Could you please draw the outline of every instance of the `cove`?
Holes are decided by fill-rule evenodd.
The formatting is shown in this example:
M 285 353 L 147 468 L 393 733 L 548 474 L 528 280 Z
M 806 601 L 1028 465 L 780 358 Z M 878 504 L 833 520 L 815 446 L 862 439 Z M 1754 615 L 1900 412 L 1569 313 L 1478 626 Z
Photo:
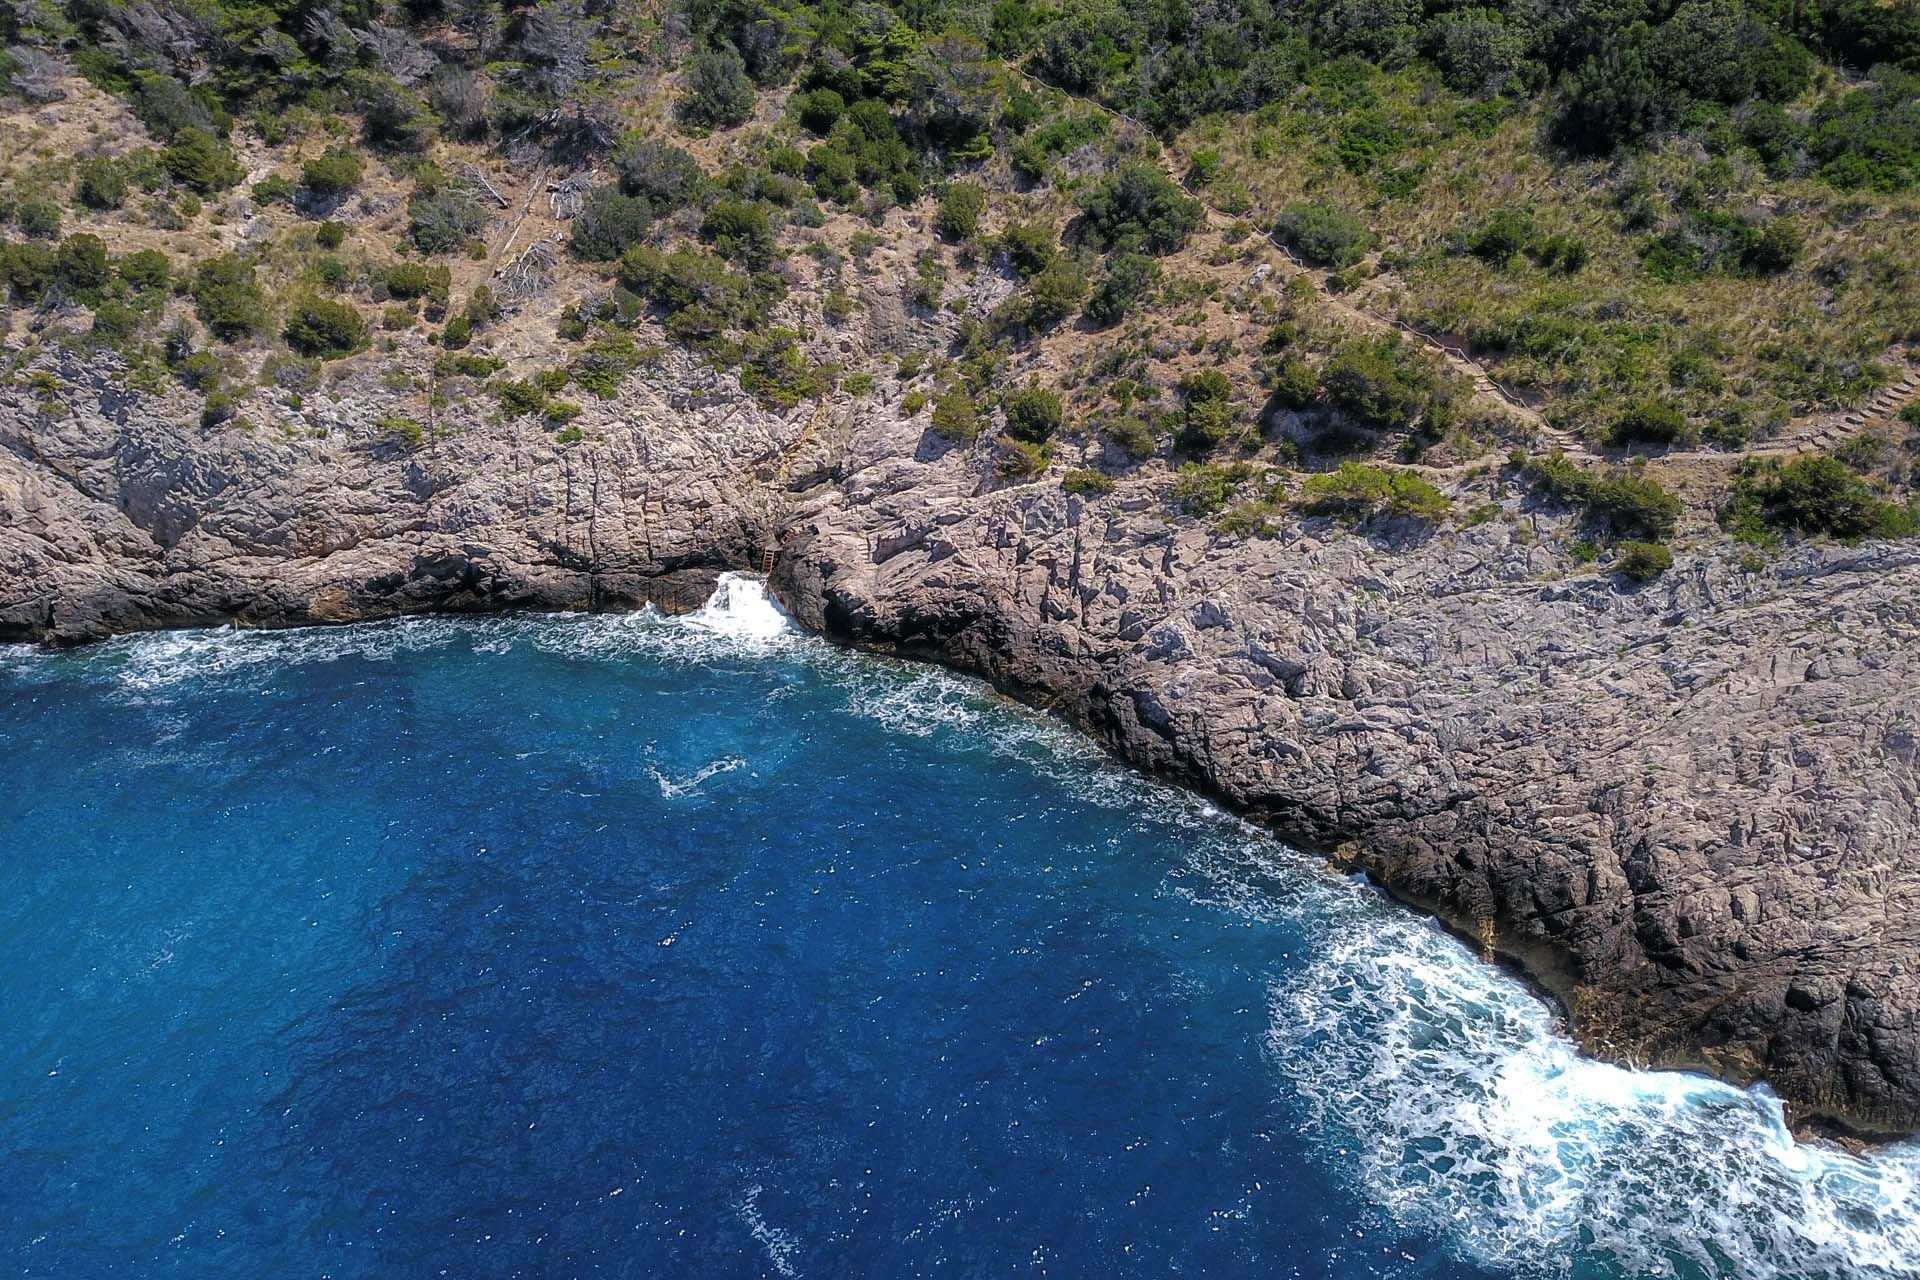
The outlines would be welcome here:
M 1106 760 L 1064 729 L 951 674 L 847 653 L 790 629 L 752 580 L 732 576 L 699 614 L 415 620 L 337 629 L 144 635 L 69 653 L 0 649 L 0 1267 L 23 1276 L 509 1276 L 1920 1277 L 1920 1145 L 1857 1155 L 1791 1141 L 1773 1098 L 1691 1075 L 1631 1071 L 1581 1058 L 1533 994 L 1432 925 L 1239 821 Z

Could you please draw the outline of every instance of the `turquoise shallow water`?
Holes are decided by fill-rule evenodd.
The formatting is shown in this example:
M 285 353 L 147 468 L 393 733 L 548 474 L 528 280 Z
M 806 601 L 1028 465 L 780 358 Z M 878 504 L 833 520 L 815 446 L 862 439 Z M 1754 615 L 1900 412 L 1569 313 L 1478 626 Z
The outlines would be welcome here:
M 947 674 L 849 655 L 789 630 L 751 582 L 733 579 L 699 616 L 416 620 L 336 630 L 150 635 L 69 654 L 0 653 L 0 1271 L 23 1276 L 1100 1276 L 1920 1276 L 1920 1147 L 1861 1159 L 1791 1143 L 1772 1099 L 1687 1075 L 1630 1072 L 1580 1059 L 1528 991 L 1426 923 L 1232 819 L 1101 759 L 1064 731 Z

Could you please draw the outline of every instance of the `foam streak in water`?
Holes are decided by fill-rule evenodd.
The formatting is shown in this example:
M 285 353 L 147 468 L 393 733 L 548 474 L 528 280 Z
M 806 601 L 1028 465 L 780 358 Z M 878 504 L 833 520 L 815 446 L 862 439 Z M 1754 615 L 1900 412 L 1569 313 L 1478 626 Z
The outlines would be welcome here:
M 1706 1277 L 1920 1277 L 1920 1147 L 1899 1147 L 1862 1159 L 1829 1147 L 1796 1144 L 1776 1098 L 1695 1075 L 1631 1070 L 1581 1057 L 1538 1000 L 1507 975 L 1471 959 L 1456 941 L 1417 921 L 1383 917 L 1348 921 L 1313 964 L 1274 990 L 1270 1049 L 1279 1068 L 1308 1099 L 1315 1124 L 1348 1135 L 1355 1177 L 1408 1226 L 1445 1232 L 1472 1258 L 1537 1274 Z

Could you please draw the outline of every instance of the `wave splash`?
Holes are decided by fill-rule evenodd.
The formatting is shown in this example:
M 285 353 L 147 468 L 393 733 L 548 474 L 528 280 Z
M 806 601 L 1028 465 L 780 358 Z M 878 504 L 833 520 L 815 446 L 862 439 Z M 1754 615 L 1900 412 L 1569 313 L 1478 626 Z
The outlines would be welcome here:
M 1687 1073 L 1631 1070 L 1585 1058 L 1557 1029 L 1547 1008 L 1508 974 L 1474 960 L 1458 942 L 1426 923 L 1384 916 L 1336 922 L 1319 956 L 1297 977 L 1273 989 L 1269 1051 L 1321 1130 L 1346 1137 L 1348 1170 L 1403 1225 L 1442 1233 L 1470 1258 L 1529 1274 L 1781 1280 L 1822 1277 L 1920 1278 L 1920 1145 L 1907 1144 L 1862 1157 L 1792 1139 L 1780 1102 L 1762 1087 L 1748 1090 Z

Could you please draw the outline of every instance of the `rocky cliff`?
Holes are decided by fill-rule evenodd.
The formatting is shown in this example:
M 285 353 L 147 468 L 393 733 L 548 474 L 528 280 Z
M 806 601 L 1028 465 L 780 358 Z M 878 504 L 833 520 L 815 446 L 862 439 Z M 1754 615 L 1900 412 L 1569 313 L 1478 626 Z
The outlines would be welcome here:
M 363 431 L 381 407 L 365 393 L 324 400 L 283 424 L 200 429 L 183 404 L 117 390 L 112 370 L 49 354 L 46 379 L 0 390 L 0 637 L 69 643 L 125 629 L 235 620 L 253 625 L 337 621 L 428 609 L 690 605 L 723 567 L 753 567 L 778 543 L 775 586 L 802 622 L 847 641 L 969 668 L 1071 718 L 1128 759 L 1219 795 L 1516 959 L 1564 1000 L 1582 1037 L 1602 1053 L 1771 1081 L 1801 1115 L 1886 1131 L 1920 1127 L 1920 831 L 1920 546 L 1804 547 L 1757 569 L 1722 551 L 1683 552 L 1675 569 L 1644 588 L 1574 565 L 1546 533 L 1564 519 L 1491 471 L 1448 477 L 1456 498 L 1499 502 L 1500 516 L 1454 527 L 1285 521 L 1274 538 L 1234 538 L 1169 512 L 1161 474 L 1082 498 L 1046 482 L 1010 486 L 972 451 L 948 446 L 884 391 L 856 407 L 772 415 L 676 354 L 586 416 L 580 443 L 478 416 L 425 447 L 407 450 Z

